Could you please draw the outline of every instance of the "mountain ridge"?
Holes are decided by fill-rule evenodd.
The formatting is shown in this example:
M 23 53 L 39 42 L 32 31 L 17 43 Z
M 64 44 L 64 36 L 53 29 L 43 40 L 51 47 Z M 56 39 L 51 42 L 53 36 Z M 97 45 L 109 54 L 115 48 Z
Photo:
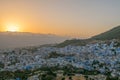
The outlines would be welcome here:
M 92 42 L 96 42 L 97 39 L 98 41 L 101 40 L 109 40 L 116 39 L 120 39 L 120 26 L 116 26 L 118 27 L 115 27 L 107 31 L 100 34 L 99 34 L 87 39 L 77 39 L 67 40 L 57 45 L 57 47 L 64 47 L 68 45 L 79 45 L 83 46 L 87 44 Z
M 91 39 L 101 40 L 105 40 L 116 39 L 120 39 L 120 25 L 118 26 L 113 28 L 105 32 L 95 36 L 91 37 Z
M 35 33 L 21 32 L 0 32 L 0 49 L 7 48 L 16 48 L 30 46 L 37 46 L 47 44 L 54 44 L 63 42 L 65 40 L 69 39 L 69 37 L 58 36 L 53 34 L 41 34 L 37 33 L 39 34 Z

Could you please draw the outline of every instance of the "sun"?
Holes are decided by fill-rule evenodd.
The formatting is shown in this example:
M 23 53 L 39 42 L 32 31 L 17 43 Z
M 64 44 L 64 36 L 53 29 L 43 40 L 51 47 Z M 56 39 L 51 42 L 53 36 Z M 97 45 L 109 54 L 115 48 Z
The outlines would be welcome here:
M 6 31 L 15 32 L 19 32 L 19 27 L 17 26 L 7 26 L 6 29 Z

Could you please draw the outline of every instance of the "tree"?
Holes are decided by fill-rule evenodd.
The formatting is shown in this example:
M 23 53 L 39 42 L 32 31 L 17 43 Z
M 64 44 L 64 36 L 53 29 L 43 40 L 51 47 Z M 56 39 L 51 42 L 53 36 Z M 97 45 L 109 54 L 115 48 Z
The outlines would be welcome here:
M 56 80 L 54 79 L 57 78 L 52 75 L 43 74 L 41 77 L 41 80 Z
M 4 63 L 0 62 L 0 68 L 4 68 Z
M 69 80 L 73 80 L 71 76 L 70 75 Z
M 65 78 L 60 79 L 63 80 L 65 80 Z
M 88 80 L 88 76 L 86 76 L 88 75 L 84 76 L 86 80 Z

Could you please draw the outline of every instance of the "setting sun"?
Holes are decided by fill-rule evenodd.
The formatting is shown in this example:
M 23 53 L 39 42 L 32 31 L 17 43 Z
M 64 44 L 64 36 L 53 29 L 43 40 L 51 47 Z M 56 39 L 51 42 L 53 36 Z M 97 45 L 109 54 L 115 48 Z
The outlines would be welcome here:
M 6 31 L 14 32 L 18 32 L 19 31 L 19 27 L 15 26 L 8 26 L 7 28 L 6 26 Z

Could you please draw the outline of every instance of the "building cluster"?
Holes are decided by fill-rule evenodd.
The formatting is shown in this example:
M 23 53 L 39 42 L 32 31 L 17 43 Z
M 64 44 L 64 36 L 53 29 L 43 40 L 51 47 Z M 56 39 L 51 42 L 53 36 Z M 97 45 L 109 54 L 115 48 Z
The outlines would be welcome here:
M 109 44 L 104 42 L 105 43 L 100 42 L 98 43 L 94 43 L 88 44 L 85 46 L 72 46 L 70 45 L 62 48 L 52 47 L 40 47 L 33 49 L 35 48 L 27 48 L 17 49 L 11 50 L 13 49 L 7 50 L 1 50 L 0 53 L 1 54 L 0 59 L 0 70 L 3 71 L 11 71 L 28 69 L 34 69 L 39 68 L 45 66 L 51 67 L 52 66 L 57 66 L 61 67 L 64 66 L 71 65 L 77 68 L 83 68 L 87 70 L 96 70 L 103 74 L 107 72 L 111 72 L 111 75 L 114 76 L 120 76 L 120 47 L 114 45 L 118 44 L 113 41 L 112 40 Z M 53 55 L 49 57 L 50 54 L 53 54 L 51 53 L 55 53 L 63 56 L 58 56 L 54 57 L 54 55 Z

